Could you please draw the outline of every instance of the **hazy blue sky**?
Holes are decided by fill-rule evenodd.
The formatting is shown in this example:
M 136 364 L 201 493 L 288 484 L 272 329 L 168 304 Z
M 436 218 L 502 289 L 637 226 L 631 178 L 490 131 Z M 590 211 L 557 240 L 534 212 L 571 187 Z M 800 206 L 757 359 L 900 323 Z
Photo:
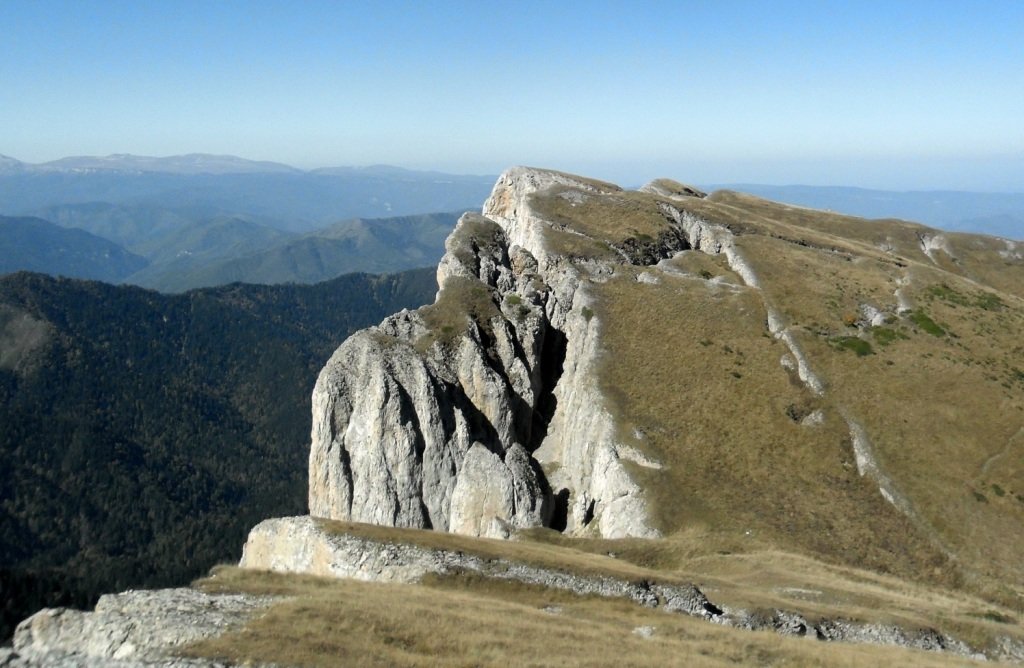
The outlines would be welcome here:
M 661 174 L 693 182 L 759 182 L 1024 191 L 1024 1 L 688 2 L 372 2 L 88 1 L 0 0 L 0 152 L 32 163 L 75 154 L 128 153 L 162 155 L 196 152 L 227 153 L 307 167 L 382 163 L 459 172 L 494 173 L 511 164 L 548 166 L 632 184 Z

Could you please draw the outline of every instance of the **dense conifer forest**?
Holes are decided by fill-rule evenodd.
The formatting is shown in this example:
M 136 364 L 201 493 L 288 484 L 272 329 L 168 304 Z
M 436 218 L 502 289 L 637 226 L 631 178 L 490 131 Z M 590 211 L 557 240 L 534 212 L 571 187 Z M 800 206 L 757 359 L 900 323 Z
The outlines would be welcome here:
M 313 286 L 262 286 L 237 284 L 170 296 L 143 289 L 20 272 L 0 278 L 0 602 L 0 637 L 8 637 L 19 619 L 46 604 L 89 605 L 102 592 L 184 583 L 219 562 L 237 559 L 247 531 L 265 517 L 302 513 L 305 509 L 310 396 L 318 371 L 347 335 L 403 308 L 414 308 L 432 299 L 436 289 L 433 268 L 383 276 L 352 274 Z

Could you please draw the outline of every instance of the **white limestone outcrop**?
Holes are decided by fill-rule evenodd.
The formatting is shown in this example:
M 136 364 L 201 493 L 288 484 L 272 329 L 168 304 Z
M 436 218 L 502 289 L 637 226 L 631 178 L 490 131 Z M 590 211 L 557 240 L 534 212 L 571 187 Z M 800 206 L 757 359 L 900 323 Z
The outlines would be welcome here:
M 92 612 L 63 608 L 43 609 L 19 624 L 13 639 L 13 656 L 0 665 L 90 668 L 98 667 L 121 668 L 161 667 L 194 668 L 218 666 L 224 663 L 176 656 L 176 651 L 188 645 L 239 628 L 273 602 L 274 597 L 233 594 L 210 595 L 193 589 L 182 588 L 148 591 L 130 591 L 102 596 Z
M 556 522 L 572 532 L 591 532 L 606 537 L 655 536 L 640 487 L 632 480 L 620 458 L 615 426 L 593 384 L 599 324 L 587 307 L 589 277 L 602 274 L 602 266 L 579 266 L 549 250 L 544 232 L 552 225 L 534 212 L 529 201 L 535 192 L 566 185 L 581 194 L 614 192 L 617 187 L 541 170 L 514 167 L 500 177 L 481 215 L 464 215 L 446 244 L 447 251 L 438 268 L 439 294 L 435 306 L 390 317 L 380 325 L 353 335 L 338 349 L 321 373 L 314 391 L 309 504 L 314 516 L 407 527 L 428 528 L 485 536 L 507 536 L 511 529 L 551 524 L 555 496 L 570 498 Z M 557 472 L 549 479 L 541 473 L 540 463 Z

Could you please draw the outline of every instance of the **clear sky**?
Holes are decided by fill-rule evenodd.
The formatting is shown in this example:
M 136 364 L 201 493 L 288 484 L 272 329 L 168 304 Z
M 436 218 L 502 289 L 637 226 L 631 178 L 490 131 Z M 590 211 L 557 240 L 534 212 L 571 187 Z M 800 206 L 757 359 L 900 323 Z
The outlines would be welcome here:
M 898 188 L 950 188 L 1024 191 L 1024 0 L 944 2 L 940 0 L 627 2 L 389 2 L 368 0 L 211 2 L 0 0 L 0 152 L 33 163 L 70 155 L 223 153 L 308 167 L 383 163 L 464 173 L 495 173 L 514 163 L 553 167 L 633 185 L 660 175 L 697 183 L 747 182 L 824 184 Z

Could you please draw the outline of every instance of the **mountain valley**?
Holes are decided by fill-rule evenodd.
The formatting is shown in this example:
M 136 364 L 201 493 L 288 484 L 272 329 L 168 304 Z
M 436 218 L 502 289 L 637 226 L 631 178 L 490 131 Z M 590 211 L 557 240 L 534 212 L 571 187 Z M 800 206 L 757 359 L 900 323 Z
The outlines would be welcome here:
M 385 276 L 348 275 L 312 286 L 232 286 L 169 296 L 138 288 L 18 273 L 0 278 L 0 595 L 4 602 L 1 635 L 7 638 L 16 622 L 40 605 L 91 604 L 100 593 L 120 588 L 182 584 L 224 559 L 235 558 L 249 526 L 269 514 L 300 512 L 304 507 L 310 387 L 325 356 L 350 333 L 393 312 L 430 301 L 436 289 L 432 269 Z

